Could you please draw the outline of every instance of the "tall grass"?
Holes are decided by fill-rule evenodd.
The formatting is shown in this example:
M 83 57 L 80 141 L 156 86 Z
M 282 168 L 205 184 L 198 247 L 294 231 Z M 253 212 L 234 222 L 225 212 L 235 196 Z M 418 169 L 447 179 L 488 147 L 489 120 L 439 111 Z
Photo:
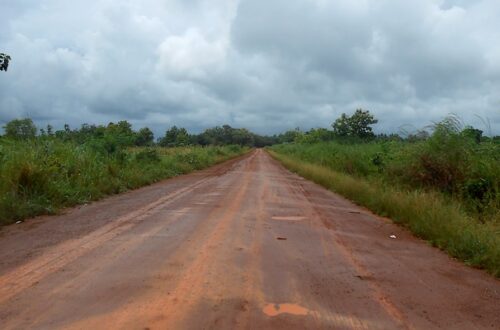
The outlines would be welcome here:
M 160 148 L 140 148 L 117 150 L 111 153 L 103 149 L 99 143 L 88 143 L 81 145 L 55 140 L 15 141 L 3 139 L 0 142 L 0 225 L 4 225 L 15 221 L 42 214 L 53 214 L 61 208 L 98 199 L 104 196 L 118 193 L 152 183 L 156 181 L 203 168 L 241 154 L 247 149 L 236 146 L 214 147 L 191 147 L 166 149 Z
M 500 278 L 500 197 L 499 193 L 500 175 L 500 146 L 491 143 L 475 144 L 456 132 L 445 127 L 437 129 L 430 140 L 417 143 L 397 142 L 355 144 L 324 143 L 279 145 L 271 148 L 271 154 L 288 168 L 362 205 L 407 227 L 418 236 L 473 266 L 483 268 Z
M 458 203 L 451 202 L 436 192 L 411 191 L 397 188 L 386 184 L 381 181 L 370 181 L 335 171 L 325 166 L 304 162 L 294 157 L 272 151 L 272 155 L 292 171 L 348 198 L 359 204 L 367 207 L 379 215 L 391 217 L 395 222 L 407 227 L 417 236 L 427 240 L 433 245 L 446 251 L 451 255 L 464 261 L 468 264 L 477 267 L 484 268 L 494 275 L 500 278 L 500 240 L 498 227 L 493 224 L 481 224 L 466 214 Z
M 330 142 L 311 144 L 285 144 L 273 146 L 272 150 L 280 154 L 288 155 L 298 160 L 320 165 L 359 178 L 379 180 L 391 185 L 413 190 L 435 192 L 459 203 L 470 216 L 481 222 L 500 222 L 500 144 L 490 143 L 478 144 L 458 134 L 442 134 L 438 132 L 429 140 L 416 143 L 397 141 L 345 144 Z

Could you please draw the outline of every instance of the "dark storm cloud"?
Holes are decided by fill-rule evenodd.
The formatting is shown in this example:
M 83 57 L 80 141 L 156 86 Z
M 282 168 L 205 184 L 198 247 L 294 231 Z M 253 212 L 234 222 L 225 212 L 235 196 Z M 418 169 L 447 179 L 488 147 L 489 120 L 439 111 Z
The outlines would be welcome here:
M 265 7 L 254 1 L 245 1 L 240 4 L 238 15 L 232 30 L 233 45 L 244 54 L 259 54 L 279 63 L 288 62 L 304 68 L 282 72 L 291 80 L 300 81 L 295 90 L 304 99 L 320 93 L 310 105 L 319 104 L 323 101 L 336 109 L 347 111 L 351 105 L 367 106 L 385 121 L 387 127 L 395 128 L 403 122 L 420 126 L 432 120 L 436 120 L 450 112 L 455 112 L 467 119 L 471 119 L 470 113 L 490 118 L 497 131 L 499 104 L 484 104 L 485 99 L 494 98 L 496 94 L 492 86 L 500 87 L 500 78 L 497 65 L 486 57 L 489 52 L 493 58 L 498 58 L 498 47 L 494 42 L 498 34 L 482 24 L 481 20 L 489 16 L 488 10 L 500 7 L 490 2 L 477 3 L 470 13 L 465 8 L 433 1 L 410 1 L 406 2 L 388 1 L 335 1 L 300 1 L 288 6 L 285 1 L 275 1 Z M 303 81 L 312 70 L 323 77 L 324 89 L 313 85 L 312 90 L 302 87 Z
M 329 1 L 325 0 L 269 1 L 244 0 L 240 1 L 129 1 L 123 4 L 108 0 L 88 2 L 55 0 L 35 1 L 9 1 L 0 14 L 4 27 L 0 40 L 0 48 L 14 57 L 7 74 L 0 74 L 0 122 L 23 116 L 31 116 L 40 124 L 51 123 L 60 127 L 66 122 L 74 126 L 84 122 L 101 123 L 126 119 L 138 126 L 148 125 L 159 132 L 169 125 L 177 124 L 196 130 L 225 123 L 248 127 L 262 133 L 272 133 L 291 128 L 326 127 L 343 112 L 350 112 L 359 107 L 370 109 L 380 120 L 378 131 L 396 131 L 403 125 L 422 127 L 452 112 L 461 116 L 467 122 L 485 129 L 478 116 L 489 119 L 492 133 L 500 135 L 500 27 L 496 15 L 500 10 L 498 1 L 419 0 L 401 1 L 389 0 Z

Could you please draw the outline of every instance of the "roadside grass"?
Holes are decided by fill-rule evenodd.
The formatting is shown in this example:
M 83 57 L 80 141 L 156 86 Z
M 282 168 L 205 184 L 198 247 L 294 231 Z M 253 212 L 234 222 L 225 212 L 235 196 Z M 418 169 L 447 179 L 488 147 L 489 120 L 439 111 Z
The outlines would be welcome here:
M 53 139 L 26 141 L 15 141 L 4 139 L 0 141 L 0 226 L 42 214 L 55 214 L 62 208 L 100 199 L 105 196 L 144 186 L 160 180 L 208 167 L 242 154 L 250 149 L 237 146 L 225 146 L 162 148 L 158 147 L 144 148 L 121 148 L 110 152 L 103 150 L 98 143 L 77 144 L 70 142 L 64 142 Z
M 411 189 L 401 186 L 394 186 L 379 178 L 373 177 L 366 178 L 358 177 L 335 170 L 330 166 L 325 166 L 323 160 L 318 160 L 321 164 L 314 164 L 295 155 L 286 153 L 279 146 L 268 151 L 271 155 L 286 167 L 294 172 L 350 199 L 356 203 L 365 206 L 380 215 L 390 217 L 393 221 L 410 229 L 415 235 L 428 241 L 434 246 L 446 251 L 452 256 L 472 266 L 485 269 L 496 277 L 500 277 L 500 229 L 497 222 L 482 223 L 465 212 L 463 206 L 457 201 L 438 192 Z

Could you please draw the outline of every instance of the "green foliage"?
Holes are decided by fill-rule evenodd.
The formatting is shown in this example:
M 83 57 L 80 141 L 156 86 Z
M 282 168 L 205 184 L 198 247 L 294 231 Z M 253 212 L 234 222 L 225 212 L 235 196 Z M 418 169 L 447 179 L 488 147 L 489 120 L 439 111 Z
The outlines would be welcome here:
M 32 120 L 28 118 L 22 119 L 16 119 L 9 122 L 3 127 L 5 131 L 5 137 L 15 139 L 33 139 L 36 135 L 37 129 Z
M 238 146 L 220 147 L 198 147 L 165 149 L 161 148 L 120 148 L 105 139 L 92 139 L 82 145 L 72 141 L 66 141 L 44 138 L 46 139 L 24 140 L 0 139 L 0 224 L 8 224 L 14 221 L 42 214 L 52 214 L 61 208 L 98 199 L 108 195 L 139 187 L 156 181 L 202 168 L 241 154 L 246 150 Z
M 136 135 L 135 144 L 137 146 L 149 146 L 153 145 L 154 141 L 154 135 L 152 131 L 147 127 L 144 127 L 139 130 Z
M 333 130 L 335 135 L 341 137 L 355 137 L 363 139 L 371 138 L 375 137 L 374 136 L 371 125 L 375 124 L 379 121 L 373 117 L 374 116 L 367 111 L 361 109 L 357 109 L 353 115 L 348 116 L 344 113 L 332 124 Z
M 290 143 L 298 141 L 302 136 L 303 134 L 298 127 L 294 130 L 290 130 L 285 132 L 277 136 L 279 137 L 277 138 L 279 143 Z
M 345 137 L 352 135 L 351 132 L 350 121 L 350 117 L 349 117 L 344 113 L 342 113 L 341 117 L 335 120 L 335 121 L 332 125 L 334 132 L 336 136 Z
M 482 138 L 483 131 L 472 127 L 470 126 L 468 126 L 464 129 L 463 129 L 461 133 L 462 135 L 471 139 L 475 142 L 479 144 L 481 142 Z
M 218 126 L 207 129 L 199 135 L 190 135 L 185 128 L 179 128 L 175 125 L 165 132 L 165 136 L 158 140 L 158 144 L 162 146 L 169 147 L 193 145 L 200 145 L 204 146 L 209 145 L 216 145 L 220 146 L 225 145 L 235 145 L 253 147 L 261 147 L 271 145 L 277 142 L 274 137 L 262 136 L 255 134 L 244 128 L 241 129 L 232 127 L 228 125 L 223 125 L 222 127 Z
M 189 145 L 191 140 L 190 136 L 185 128 L 178 128 L 176 125 L 167 130 L 164 137 L 159 140 L 159 145 L 161 146 L 168 147 L 185 146 Z
M 135 154 L 135 160 L 139 162 L 152 163 L 161 161 L 161 159 L 157 149 L 153 148 L 147 148 L 145 149 L 140 151 Z
M 275 143 L 275 138 L 262 136 L 255 134 L 244 128 L 234 128 L 228 125 L 223 125 L 222 127 L 218 126 L 205 130 L 204 132 L 194 138 L 197 143 L 203 145 L 236 145 L 254 147 L 261 147 Z
M 63 130 L 58 130 L 54 132 L 52 126 L 48 125 L 46 131 L 42 130 L 41 137 L 49 138 L 64 141 L 69 141 L 80 144 L 92 143 L 95 147 L 105 149 L 108 153 L 112 153 L 118 149 L 133 146 L 149 146 L 153 145 L 154 136 L 152 131 L 146 127 L 142 128 L 137 132 L 133 131 L 132 126 L 128 121 L 120 121 L 117 123 L 110 122 L 107 126 L 99 125 L 90 125 L 86 123 L 81 125 L 80 129 L 72 129 L 66 124 Z
M 336 142 L 305 144 L 285 144 L 272 147 L 278 152 L 289 155 L 305 161 L 329 167 L 338 171 L 365 178 L 379 178 L 395 186 L 400 186 L 409 189 L 436 191 L 459 202 L 470 215 L 481 221 L 494 217 L 499 213 L 500 205 L 500 145 L 491 141 L 478 143 L 476 137 L 470 135 L 471 127 L 463 129 L 461 124 L 455 117 L 449 117 L 434 126 L 432 134 L 427 139 L 418 141 L 381 139 L 366 143 L 342 143 Z
M 486 268 L 496 276 L 500 276 L 500 183 L 500 144 L 494 139 L 484 139 L 480 130 L 463 126 L 455 116 L 449 116 L 432 127 L 433 132 L 411 136 L 406 139 L 383 137 L 368 142 L 348 143 L 344 140 L 309 144 L 303 143 L 277 145 L 272 147 L 275 156 L 287 166 L 300 174 L 336 191 L 384 216 L 390 216 L 394 221 L 406 225 L 417 235 L 472 265 Z
M 314 129 L 314 128 L 303 134 L 297 135 L 296 136 L 293 142 L 304 143 L 317 143 L 322 142 L 329 141 L 333 140 L 334 136 L 333 132 L 328 130 L 324 128 L 320 128 Z
M 467 174 L 469 163 L 471 159 L 473 151 L 473 147 L 470 140 L 464 137 L 460 132 L 460 126 L 458 121 L 454 117 L 450 117 L 435 125 L 434 133 L 427 141 L 414 150 L 414 161 L 410 164 L 405 164 L 406 175 L 408 180 L 413 181 L 417 184 L 436 188 L 442 191 L 450 193 L 456 193 L 459 188 L 463 183 Z
M 418 236 L 429 241 L 435 246 L 447 251 L 451 255 L 464 261 L 470 265 L 486 269 L 494 275 L 500 278 L 500 245 L 498 208 L 496 222 L 481 224 L 463 211 L 462 205 L 456 200 L 451 200 L 441 193 L 430 191 L 411 190 L 390 184 L 381 177 L 365 176 L 361 178 L 345 174 L 336 170 L 334 165 L 324 160 L 325 153 L 317 153 L 322 148 L 315 148 L 316 154 L 306 152 L 314 146 L 277 146 L 273 148 L 272 154 L 288 168 L 309 179 L 349 198 L 359 204 L 369 208 L 379 215 L 391 217 L 395 222 L 406 226 Z M 490 189 L 479 182 L 479 195 Z M 372 150 L 373 146 L 369 146 L 365 151 Z
M 110 154 L 121 148 L 135 146 L 154 146 L 154 133 L 147 127 L 142 128 L 137 132 L 132 129 L 132 125 L 126 121 L 120 121 L 116 123 L 111 122 L 107 126 L 83 124 L 79 129 L 72 129 L 66 124 L 62 130 L 54 131 L 52 126 L 48 125 L 46 129 L 41 128 L 39 137 L 74 142 L 78 144 L 85 144 L 92 140 L 95 146 L 100 146 Z M 257 135 L 244 128 L 233 128 L 227 125 L 218 126 L 205 130 L 202 134 L 192 135 L 184 128 L 173 126 L 167 130 L 164 136 L 158 139 L 158 145 L 165 147 L 174 147 L 194 145 L 236 145 L 252 147 L 263 147 L 277 143 L 277 137 Z M 5 126 L 7 130 L 5 138 L 36 138 L 36 128 L 30 119 L 16 119 Z

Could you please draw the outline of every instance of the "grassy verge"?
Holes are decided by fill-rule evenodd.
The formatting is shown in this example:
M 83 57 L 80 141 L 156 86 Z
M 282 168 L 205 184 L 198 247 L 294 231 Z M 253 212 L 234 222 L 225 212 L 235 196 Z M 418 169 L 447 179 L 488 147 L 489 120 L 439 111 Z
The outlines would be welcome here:
M 99 199 L 105 196 L 140 187 L 164 179 L 204 168 L 242 154 L 249 149 L 236 146 L 211 147 L 155 148 L 144 148 L 122 149 L 109 152 L 92 143 L 80 145 L 55 140 L 15 141 L 1 140 L 0 145 L 0 226 L 41 214 L 53 214 L 62 208 Z
M 271 150 L 270 154 L 286 167 L 300 175 L 344 196 L 361 205 L 365 206 L 380 215 L 392 218 L 395 222 L 406 226 L 417 236 L 429 241 L 433 245 L 446 251 L 452 256 L 462 260 L 469 265 L 485 269 L 495 276 L 500 278 L 500 238 L 498 234 L 498 228 L 493 224 L 481 224 L 466 214 L 458 203 L 450 200 L 438 193 L 401 189 L 388 185 L 381 180 L 358 178 L 336 171 L 326 166 L 305 162 L 301 159 Z

